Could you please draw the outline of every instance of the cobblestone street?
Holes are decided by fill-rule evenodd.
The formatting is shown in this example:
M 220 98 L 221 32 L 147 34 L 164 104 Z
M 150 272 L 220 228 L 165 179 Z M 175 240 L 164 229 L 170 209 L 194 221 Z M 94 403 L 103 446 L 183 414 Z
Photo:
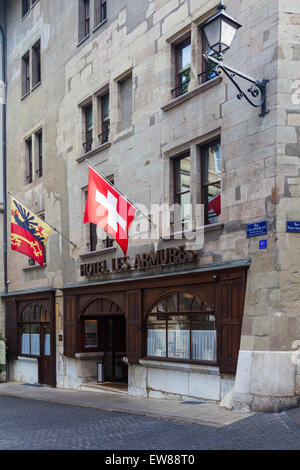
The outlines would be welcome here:
M 147 450 L 218 450 L 222 449 L 239 450 L 300 450 L 300 429 L 286 413 L 276 414 L 257 414 L 221 428 L 172 421 L 76 406 L 57 404 L 34 400 L 4 396 L 0 396 L 0 408 L 1 412 L 0 429 L 0 450 Z

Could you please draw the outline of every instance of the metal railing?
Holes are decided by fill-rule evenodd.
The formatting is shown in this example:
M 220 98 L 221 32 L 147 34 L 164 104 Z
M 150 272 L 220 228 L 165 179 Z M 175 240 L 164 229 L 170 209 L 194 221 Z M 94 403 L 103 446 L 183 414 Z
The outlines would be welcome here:
M 98 135 L 99 141 L 101 145 L 108 142 L 109 138 L 110 130 L 110 128 L 107 128 L 103 133 L 99 134 Z
M 188 88 L 189 86 L 190 80 L 185 82 L 179 86 L 171 90 L 172 96 L 174 98 L 176 98 L 188 92 Z

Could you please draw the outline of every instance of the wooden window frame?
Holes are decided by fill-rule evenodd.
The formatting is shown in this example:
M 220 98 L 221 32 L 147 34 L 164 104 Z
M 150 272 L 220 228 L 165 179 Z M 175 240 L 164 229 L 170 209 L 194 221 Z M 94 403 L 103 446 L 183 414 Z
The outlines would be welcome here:
M 87 316 L 82 315 L 80 318 L 79 325 L 79 352 L 85 353 L 86 352 L 101 352 L 103 347 L 102 335 L 100 334 L 102 333 L 101 328 L 101 320 L 99 317 Z M 96 347 L 85 347 L 85 335 L 84 322 L 87 320 L 96 320 L 97 322 L 98 336 L 98 346 Z
M 221 145 L 221 140 L 222 139 L 218 138 L 201 146 L 201 151 L 200 149 L 201 157 L 201 204 L 203 204 L 204 208 L 204 224 L 206 225 L 210 225 L 208 214 L 208 199 L 206 195 L 206 188 L 209 188 L 209 186 L 214 186 L 220 184 L 220 194 L 221 192 L 221 183 L 222 185 L 221 179 L 217 181 L 215 181 L 211 183 L 206 183 L 205 178 L 205 161 L 207 157 L 207 150 L 210 146 L 218 144 Z
M 83 5 L 84 23 L 84 37 L 88 36 L 90 33 L 90 0 L 83 0 Z
M 107 0 L 94 0 L 95 4 L 95 9 L 94 7 L 95 15 L 95 28 L 100 25 L 105 21 L 107 20 Z M 105 15 L 104 13 L 105 11 Z
M 22 0 L 22 19 L 29 13 L 30 9 L 30 0 Z
M 151 356 L 146 353 L 145 359 L 161 361 L 167 362 L 186 363 L 204 365 L 219 366 L 218 355 L 218 330 L 216 312 L 212 309 L 210 310 L 201 310 L 185 311 L 163 312 L 149 312 L 146 317 L 145 338 L 145 346 L 147 351 L 148 327 L 148 321 L 149 317 L 154 316 L 160 316 L 161 318 L 166 320 L 166 356 Z M 214 316 L 215 322 L 216 327 L 214 331 L 216 331 L 216 355 L 217 359 L 216 361 L 198 360 L 192 359 L 192 317 L 195 315 L 206 315 Z M 189 358 L 176 358 L 168 356 L 168 318 L 176 316 L 187 317 L 189 320 Z M 165 297 L 160 300 L 163 300 L 167 297 Z M 156 303 L 157 306 L 160 301 Z M 179 296 L 178 292 L 176 295 Z
M 201 29 L 200 28 L 201 39 L 202 55 L 201 68 L 201 72 L 199 75 L 199 79 L 200 83 L 204 83 L 209 81 L 217 76 L 217 74 L 211 77 L 209 77 L 209 64 L 205 59 L 203 55 L 206 51 L 207 40 L 203 30 Z
M 41 83 L 41 41 L 39 40 L 33 45 L 32 50 L 32 83 L 32 87 L 34 87 Z
M 41 342 L 42 333 L 42 329 L 47 324 L 50 328 L 50 333 L 52 336 L 53 332 L 53 328 L 52 326 L 51 313 L 48 321 L 41 321 L 41 319 L 38 320 L 40 321 L 22 321 L 21 318 L 21 311 L 17 316 L 17 326 L 18 348 L 18 356 L 25 357 L 35 358 L 39 358 L 43 355 L 41 348 L 44 346 Z M 28 354 L 22 353 L 22 325 L 39 325 L 40 343 L 40 353 L 39 355 L 31 354 L 31 341 L 30 344 L 30 354 Z M 36 300 L 36 303 L 39 304 L 39 300 Z
M 28 50 L 27 52 L 22 58 L 22 75 L 23 73 L 22 82 L 22 96 L 24 96 L 30 93 L 31 83 L 30 64 L 30 53 Z
M 89 243 L 87 244 L 90 252 L 93 252 L 97 250 L 97 245 L 98 241 L 97 236 L 97 225 L 90 223 L 89 226 Z
M 26 158 L 28 165 L 28 173 L 29 174 L 25 175 L 26 182 L 27 184 L 31 184 L 33 180 L 33 159 L 32 161 L 33 155 L 33 146 L 32 137 L 31 137 L 25 140 L 26 147 Z
M 93 119 L 93 105 L 94 104 L 90 103 L 83 108 L 84 116 L 84 124 L 85 128 L 84 129 L 85 141 L 83 144 L 84 149 L 85 153 L 89 152 L 92 148 L 93 140 L 93 130 L 94 126 Z M 93 127 L 89 128 L 88 118 L 89 120 L 89 112 L 91 113 L 92 119 L 92 126 Z
M 109 92 L 107 92 L 99 97 L 99 98 L 101 102 L 101 134 L 99 135 L 100 143 L 100 144 L 104 144 L 108 142 L 109 141 L 110 125 L 110 118 L 109 101 L 110 97 Z M 104 116 L 104 100 L 107 96 L 108 102 L 108 116 L 106 119 Z
M 38 153 L 38 168 L 36 171 L 36 175 L 37 173 L 38 177 L 42 177 L 43 175 L 43 133 L 42 128 L 40 131 L 36 132 L 37 141 Z
M 191 36 L 190 36 L 179 43 L 175 45 L 175 89 L 173 90 L 172 91 L 175 98 L 176 98 L 188 92 L 188 88 L 190 81 L 186 82 L 187 87 L 186 91 L 180 92 L 181 87 L 182 89 L 182 84 L 179 84 L 180 80 L 180 76 L 185 75 L 183 74 L 189 70 L 191 73 L 191 66 L 188 68 L 180 69 L 179 71 L 179 51 L 182 51 L 183 48 L 189 44 L 191 47 Z

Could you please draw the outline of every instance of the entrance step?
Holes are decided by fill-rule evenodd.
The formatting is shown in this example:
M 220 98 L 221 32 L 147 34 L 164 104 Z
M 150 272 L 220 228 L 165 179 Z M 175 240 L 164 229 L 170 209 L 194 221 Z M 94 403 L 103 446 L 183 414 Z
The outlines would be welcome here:
M 99 383 L 97 382 L 87 382 L 89 383 L 82 384 L 80 388 L 83 391 L 90 391 L 96 392 L 114 394 L 128 394 L 128 385 L 126 384 L 110 382 Z

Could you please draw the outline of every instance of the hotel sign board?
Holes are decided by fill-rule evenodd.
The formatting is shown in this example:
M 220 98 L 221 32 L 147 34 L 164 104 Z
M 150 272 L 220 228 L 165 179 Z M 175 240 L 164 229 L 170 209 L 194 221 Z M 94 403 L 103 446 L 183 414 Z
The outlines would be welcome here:
M 81 277 L 98 275 L 110 273 L 122 272 L 126 272 L 134 270 L 148 270 L 155 267 L 158 267 L 174 265 L 195 261 L 198 257 L 198 251 L 187 250 L 185 246 L 181 246 L 177 248 L 172 248 L 162 249 L 155 252 L 142 253 L 138 254 L 133 258 L 126 257 L 107 259 L 98 262 L 85 264 L 80 264 L 80 275 Z
M 262 221 L 264 222 L 259 222 L 247 225 L 247 238 L 248 238 L 265 235 L 268 233 L 268 228 L 267 221 Z

